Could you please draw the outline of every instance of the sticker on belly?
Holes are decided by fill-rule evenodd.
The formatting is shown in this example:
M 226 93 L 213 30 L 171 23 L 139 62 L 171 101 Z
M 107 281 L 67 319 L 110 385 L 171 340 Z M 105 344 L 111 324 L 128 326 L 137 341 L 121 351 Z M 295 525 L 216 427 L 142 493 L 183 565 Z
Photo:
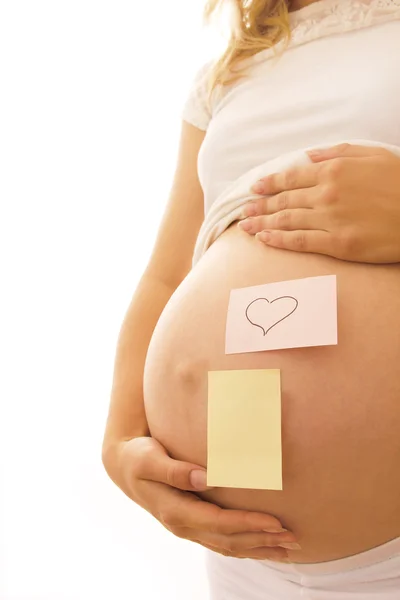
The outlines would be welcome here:
M 305 347 L 333 345 L 337 345 L 337 288 L 335 275 L 329 275 L 267 284 L 231 290 L 227 314 L 225 354 L 244 353 L 271 350 Z
M 281 400 L 280 369 L 208 371 L 208 417 L 207 440 L 207 485 L 218 487 L 229 487 L 253 489 L 282 490 Z

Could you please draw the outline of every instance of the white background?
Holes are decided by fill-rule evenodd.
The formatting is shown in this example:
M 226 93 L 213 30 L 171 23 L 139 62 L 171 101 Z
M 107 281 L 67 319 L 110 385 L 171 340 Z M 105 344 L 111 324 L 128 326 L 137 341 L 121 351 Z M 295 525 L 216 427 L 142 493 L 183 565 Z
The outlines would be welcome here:
M 148 258 L 173 176 L 180 125 L 180 113 L 191 79 L 209 51 L 212 38 L 201 35 L 202 0 L 108 0 L 4 0 L 0 4 L 0 236 L 1 277 L 0 346 L 1 373 L 0 384 L 0 600 L 204 600 L 208 595 L 201 547 L 176 538 L 127 498 L 106 476 L 101 461 L 101 444 L 108 405 L 116 340 L 124 313 Z

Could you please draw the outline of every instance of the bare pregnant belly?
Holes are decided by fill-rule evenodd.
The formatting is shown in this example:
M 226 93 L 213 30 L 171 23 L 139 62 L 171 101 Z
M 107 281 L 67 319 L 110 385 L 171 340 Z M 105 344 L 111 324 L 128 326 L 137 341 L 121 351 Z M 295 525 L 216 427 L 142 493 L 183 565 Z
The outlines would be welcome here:
M 286 528 L 293 531 L 302 546 L 302 551 L 290 553 L 292 561 L 316 562 L 336 559 L 363 551 L 400 536 L 400 267 L 356 264 L 316 255 L 298 254 L 266 247 L 232 225 L 212 246 L 175 292 L 161 315 L 150 344 L 146 361 L 144 379 L 145 404 L 150 431 L 167 449 L 172 457 L 206 466 L 207 406 L 207 371 L 212 370 L 279 368 L 282 376 L 283 491 L 216 488 L 199 495 L 223 507 L 262 511 L 276 516 Z M 231 289 L 278 281 L 330 274 L 337 274 L 338 293 L 339 344 L 334 346 L 226 355 L 224 350 L 227 307 Z

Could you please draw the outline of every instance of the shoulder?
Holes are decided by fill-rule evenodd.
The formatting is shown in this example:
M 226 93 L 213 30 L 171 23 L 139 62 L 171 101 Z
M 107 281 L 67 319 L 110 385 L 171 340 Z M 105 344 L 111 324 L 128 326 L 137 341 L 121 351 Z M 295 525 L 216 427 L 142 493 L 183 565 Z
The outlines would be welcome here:
M 182 118 L 198 128 L 205 131 L 212 117 L 212 102 L 209 96 L 209 81 L 214 61 L 209 61 L 201 66 L 195 73 L 192 79 L 182 111 Z

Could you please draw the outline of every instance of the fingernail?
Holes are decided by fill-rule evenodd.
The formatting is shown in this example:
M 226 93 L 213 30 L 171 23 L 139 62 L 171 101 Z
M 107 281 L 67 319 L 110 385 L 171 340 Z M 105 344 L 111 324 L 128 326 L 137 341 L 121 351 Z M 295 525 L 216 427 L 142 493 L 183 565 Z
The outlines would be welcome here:
M 271 240 L 271 232 L 269 231 L 264 231 L 256 234 L 256 238 L 261 241 L 267 243 Z
M 314 149 L 316 150 L 307 151 L 307 153 L 311 158 L 315 157 L 316 158 L 322 155 L 323 151 L 324 150 Z
M 207 487 L 207 475 L 206 471 L 200 470 L 192 470 L 190 473 L 189 479 L 192 486 L 197 489 L 203 489 Z
M 244 221 L 240 221 L 238 225 L 242 230 L 246 231 L 250 231 L 252 227 L 252 224 L 250 220 L 246 220 Z
M 259 181 L 251 187 L 251 189 L 254 193 L 261 194 L 264 192 L 264 186 L 263 182 Z
M 301 546 L 297 543 L 293 543 L 287 542 L 289 543 L 285 543 L 279 544 L 279 548 L 280 547 L 291 550 L 301 550 Z
M 289 530 L 282 528 L 275 528 L 271 527 L 267 529 L 264 529 L 262 530 L 268 533 L 281 533 L 286 532 Z

